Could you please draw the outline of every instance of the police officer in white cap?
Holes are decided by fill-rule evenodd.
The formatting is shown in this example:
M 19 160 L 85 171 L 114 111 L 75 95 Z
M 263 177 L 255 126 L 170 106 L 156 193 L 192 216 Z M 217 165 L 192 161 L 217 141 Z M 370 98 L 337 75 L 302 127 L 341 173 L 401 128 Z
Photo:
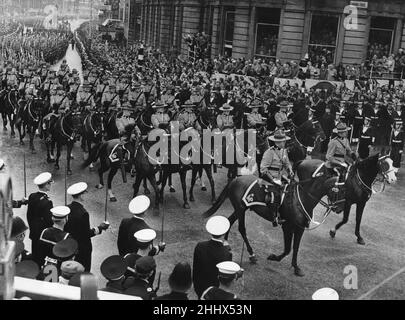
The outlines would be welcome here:
M 224 261 L 232 261 L 232 254 L 228 243 L 224 239 L 225 234 L 230 230 L 230 223 L 228 219 L 222 216 L 216 216 L 211 218 L 210 218 L 206 225 L 206 229 L 212 236 L 211 240 L 198 243 L 194 251 L 193 268 L 193 282 L 195 291 L 199 299 L 205 290 L 210 287 L 219 285 L 217 264 Z
M 241 300 L 231 291 L 235 291 L 234 289 L 237 280 L 242 277 L 243 271 L 237 263 L 230 261 L 225 261 L 217 264 L 218 273 L 219 287 L 212 286 L 207 289 L 202 295 L 201 300 Z
M 15 208 L 20 208 L 24 205 L 27 205 L 28 203 L 28 199 L 24 198 L 21 200 L 12 200 L 12 207 Z M 5 164 L 4 160 L 0 158 L 0 172 L 5 168 Z
M 130 253 L 134 253 L 138 251 L 138 244 L 134 234 L 139 231 L 145 229 L 151 229 L 144 219 L 146 213 L 150 205 L 150 199 L 146 196 L 142 195 L 135 198 L 130 202 L 129 207 L 129 211 L 134 215 L 130 218 L 123 219 L 121 223 L 119 228 L 117 244 L 119 253 L 123 257 Z
M 43 230 L 40 236 L 39 243 L 39 258 L 40 266 L 43 266 L 47 258 L 57 259 L 53 253 L 53 248 L 57 243 L 70 237 L 69 233 L 65 232 L 64 228 L 68 220 L 68 216 L 70 213 L 70 208 L 65 206 L 59 206 L 51 209 L 52 216 L 53 226 Z
M 27 219 L 30 231 L 29 239 L 30 238 L 32 242 L 32 252 L 33 260 L 40 266 L 41 260 L 39 257 L 39 251 L 38 249 L 40 236 L 43 230 L 53 225 L 51 209 L 53 208 L 53 204 L 47 193 L 50 191 L 52 183 L 52 175 L 47 172 L 41 174 L 34 179 L 34 183 L 38 186 L 39 191 L 30 195 L 28 200 Z
M 64 230 L 69 233 L 78 243 L 78 253 L 75 259 L 84 266 L 86 272 L 90 272 L 91 268 L 91 261 L 92 247 L 91 238 L 102 233 L 103 230 L 107 230 L 109 227 L 109 222 L 102 222 L 98 227 L 92 228 L 90 226 L 90 221 L 89 214 L 84 207 L 84 198 L 88 188 L 88 184 L 81 182 L 68 187 L 67 192 L 73 199 L 72 203 L 68 205 L 70 211 L 69 219 L 65 226 Z

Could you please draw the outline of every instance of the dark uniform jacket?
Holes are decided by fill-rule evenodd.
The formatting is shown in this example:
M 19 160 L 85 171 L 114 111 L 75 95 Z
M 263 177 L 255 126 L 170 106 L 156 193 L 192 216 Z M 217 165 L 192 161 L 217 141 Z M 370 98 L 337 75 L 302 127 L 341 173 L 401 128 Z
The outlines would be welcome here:
M 51 210 L 53 208 L 53 204 L 46 194 L 42 192 L 32 193 L 29 197 L 27 212 L 27 219 L 30 231 L 30 234 L 29 238 L 34 241 L 38 240 L 43 230 L 53 225 Z
M 57 259 L 53 253 L 53 247 L 59 242 L 68 238 L 69 237 L 69 233 L 54 227 L 51 227 L 44 230 L 40 236 L 39 243 L 39 258 L 40 266 L 44 265 L 46 256 L 53 259 Z
M 129 278 L 124 285 L 127 289 L 124 292 L 125 295 L 130 295 L 139 297 L 143 299 L 144 300 L 151 300 L 155 297 L 155 293 L 152 288 L 148 282 L 148 281 L 138 278 L 132 278 L 134 279 L 130 279 L 130 283 L 128 286 Z
M 64 230 L 70 234 L 72 238 L 76 240 L 78 244 L 78 253 L 76 257 L 76 261 L 80 262 L 84 267 L 86 272 L 89 272 L 91 268 L 91 259 L 92 247 L 91 238 L 98 234 L 95 229 L 90 228 L 89 214 L 83 206 L 83 205 L 77 202 L 73 201 L 68 207 L 70 208 L 71 212 L 70 212 L 68 221 L 65 226 Z
M 195 291 L 199 298 L 207 288 L 211 286 L 219 286 L 218 275 L 218 270 L 216 266 L 218 263 L 232 260 L 232 254 L 229 247 L 224 246 L 222 242 L 211 239 L 208 241 L 198 243 L 194 251 L 193 270 L 193 282 Z
M 393 161 L 393 166 L 396 168 L 400 168 L 401 164 L 402 154 L 404 147 L 404 132 L 400 131 L 394 131 L 392 132 L 391 141 L 391 149 L 390 156 Z
M 158 297 L 155 299 L 153 300 L 170 300 L 174 301 L 179 300 L 189 300 L 187 294 L 188 293 L 175 292 L 171 292 L 171 293 Z
M 118 238 L 117 242 L 119 254 L 122 256 L 124 256 L 129 253 L 133 253 L 138 251 L 137 241 L 134 236 L 135 233 L 141 230 L 146 229 L 151 229 L 148 225 L 144 220 L 140 218 L 133 217 L 131 218 L 123 219 L 120 225 L 118 234 Z
M 105 288 L 101 289 L 101 291 L 115 293 L 122 294 L 124 290 L 123 284 L 120 279 L 120 281 L 110 281 L 107 283 Z
M 365 159 L 369 157 L 369 146 L 374 144 L 373 143 L 373 138 L 374 140 L 373 133 L 374 135 L 373 130 L 371 127 L 366 128 L 363 126 L 360 131 L 359 143 L 358 148 L 358 152 L 361 159 Z
M 217 287 L 210 287 L 210 288 L 206 290 L 201 298 L 201 300 L 241 300 L 234 294 L 226 291 Z

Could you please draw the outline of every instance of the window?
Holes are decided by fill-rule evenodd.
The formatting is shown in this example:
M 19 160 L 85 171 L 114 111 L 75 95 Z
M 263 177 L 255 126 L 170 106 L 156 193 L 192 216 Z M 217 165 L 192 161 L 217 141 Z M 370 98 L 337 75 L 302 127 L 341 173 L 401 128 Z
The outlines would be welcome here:
M 393 40 L 396 21 L 395 19 L 382 17 L 371 17 L 370 31 L 368 45 L 368 53 L 367 55 L 369 60 L 376 58 L 380 59 L 384 57 L 388 57 L 392 51 Z
M 232 55 L 233 41 L 234 33 L 235 13 L 234 11 L 226 11 L 225 14 L 225 24 L 224 45 L 224 55 L 231 57 Z
M 260 57 L 276 57 L 280 22 L 281 9 L 273 8 L 257 8 L 256 38 L 255 45 L 255 56 Z
M 308 51 L 309 58 L 314 66 L 320 68 L 322 64 L 329 64 L 334 63 L 335 59 L 335 54 L 338 36 L 338 32 L 339 18 L 337 15 L 321 14 L 312 14 L 311 29 Z

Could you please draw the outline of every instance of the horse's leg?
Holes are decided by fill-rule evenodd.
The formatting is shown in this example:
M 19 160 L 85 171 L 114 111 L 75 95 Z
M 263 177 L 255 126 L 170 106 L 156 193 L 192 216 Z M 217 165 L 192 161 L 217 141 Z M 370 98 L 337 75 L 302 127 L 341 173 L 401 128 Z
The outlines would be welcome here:
M 164 189 L 167 183 L 168 178 L 169 174 L 168 170 L 166 169 L 162 169 L 161 185 L 160 194 L 160 202 L 163 203 L 164 195 Z
M 35 154 L 36 152 L 34 144 L 35 132 L 34 126 L 32 126 L 30 132 L 29 136 L 30 138 L 30 147 L 32 154 Z
M 135 181 L 133 185 L 134 192 L 133 196 L 134 198 L 138 195 L 139 191 L 140 185 L 143 179 L 142 178 L 139 173 L 136 176 Z
M 175 193 L 176 191 L 174 187 L 173 188 L 172 179 L 172 175 L 170 172 L 169 177 L 169 185 L 170 191 L 171 193 Z
M 113 165 L 110 170 L 108 177 L 108 191 L 111 203 L 112 202 L 117 202 L 117 200 L 112 191 L 112 182 L 114 177 L 118 171 L 118 167 Z
M 159 209 L 159 191 L 158 186 L 156 182 L 156 178 L 154 174 L 153 174 L 148 177 L 148 178 L 155 192 L 155 209 Z
M 8 130 L 7 127 L 8 122 L 7 117 L 7 113 L 2 113 L 3 123 L 3 130 L 6 131 Z
M 228 231 L 225 235 L 224 239 L 225 239 L 227 242 L 229 237 L 230 231 L 233 225 L 238 219 L 238 213 L 239 213 L 238 211 L 234 211 L 230 217 L 228 219 L 230 223 L 230 227 Z
M 200 182 L 201 186 L 201 190 L 203 191 L 207 191 L 207 189 L 203 180 L 203 175 L 204 169 L 203 171 L 203 166 L 200 166 L 198 174 L 198 179 Z
M 194 188 L 197 178 L 197 174 L 199 170 L 196 166 L 197 165 L 193 165 L 192 170 L 191 187 L 190 185 L 189 197 L 191 202 L 194 202 L 195 200 L 193 192 Z
M 101 164 L 99 170 L 98 168 L 99 180 L 99 184 L 95 187 L 98 189 L 103 189 L 104 187 L 103 175 L 109 168 L 109 166 L 104 162 L 106 161 L 100 158 L 100 162 Z
M 10 113 L 9 118 L 11 130 L 11 138 L 14 138 L 15 136 L 15 127 L 14 129 L 15 124 L 15 120 L 14 120 L 16 116 L 17 115 L 11 114 Z
M 343 217 L 342 221 L 335 226 L 335 228 L 330 230 L 330 234 L 331 238 L 335 238 L 337 230 L 341 227 L 348 222 L 350 212 L 352 204 L 347 201 L 346 201 L 344 209 Z
M 212 166 L 210 165 L 208 166 L 204 166 L 204 170 L 205 170 L 207 176 L 210 183 L 211 189 L 212 199 L 212 203 L 215 203 L 216 201 L 215 183 L 213 178 L 212 171 Z
M 150 191 L 148 188 L 147 182 L 147 178 L 145 177 L 143 180 L 144 194 L 146 195 L 150 195 L 151 192 Z
M 284 223 L 282 229 L 283 229 L 284 245 L 284 252 L 280 255 L 278 255 L 272 254 L 268 256 L 267 260 L 279 262 L 287 256 L 288 256 L 291 251 L 291 248 L 293 236 L 293 227 L 292 225 L 288 223 Z
M 182 187 L 183 193 L 183 197 L 184 203 L 183 208 L 186 209 L 190 209 L 190 204 L 189 206 L 187 195 L 186 182 L 187 170 L 181 170 L 181 168 L 179 173 Z
M 19 135 L 20 145 L 23 145 L 24 143 L 23 139 L 24 139 L 23 133 L 22 130 L 22 122 L 20 122 L 20 123 L 16 125 L 17 129 Z
M 60 169 L 59 162 L 59 161 L 61 154 L 61 145 L 58 141 L 57 144 L 57 152 L 55 162 L 55 169 L 58 170 Z
M 355 234 L 357 237 L 357 243 L 361 245 L 365 245 L 365 241 L 364 240 L 361 236 L 360 232 L 360 228 L 362 217 L 366 203 L 367 202 L 360 202 L 362 203 L 357 203 L 356 208 L 356 225 Z
M 73 147 L 73 143 L 69 143 L 68 141 L 67 146 L 67 175 L 72 175 L 71 164 L 71 155 Z
M 304 229 L 300 228 L 296 228 L 294 232 L 293 252 L 292 265 L 294 268 L 294 272 L 296 276 L 304 277 L 304 273 L 298 265 L 297 261 L 299 248 L 300 244 L 304 231 Z
M 240 214 L 238 214 L 238 229 L 246 245 L 247 250 L 250 256 L 249 259 L 252 264 L 256 264 L 257 263 L 257 259 L 255 255 L 247 237 L 245 222 L 245 215 L 246 211 L 240 211 Z

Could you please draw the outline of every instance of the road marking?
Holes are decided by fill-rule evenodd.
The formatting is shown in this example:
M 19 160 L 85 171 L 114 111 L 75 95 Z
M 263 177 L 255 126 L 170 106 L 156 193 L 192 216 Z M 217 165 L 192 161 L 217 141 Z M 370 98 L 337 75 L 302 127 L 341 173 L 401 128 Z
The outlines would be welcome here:
M 370 290 L 366 293 L 360 296 L 357 300 L 362 300 L 366 297 L 371 294 L 384 285 L 399 275 L 405 271 L 405 267 L 404 267 L 389 277 L 387 278 L 379 284 Z

